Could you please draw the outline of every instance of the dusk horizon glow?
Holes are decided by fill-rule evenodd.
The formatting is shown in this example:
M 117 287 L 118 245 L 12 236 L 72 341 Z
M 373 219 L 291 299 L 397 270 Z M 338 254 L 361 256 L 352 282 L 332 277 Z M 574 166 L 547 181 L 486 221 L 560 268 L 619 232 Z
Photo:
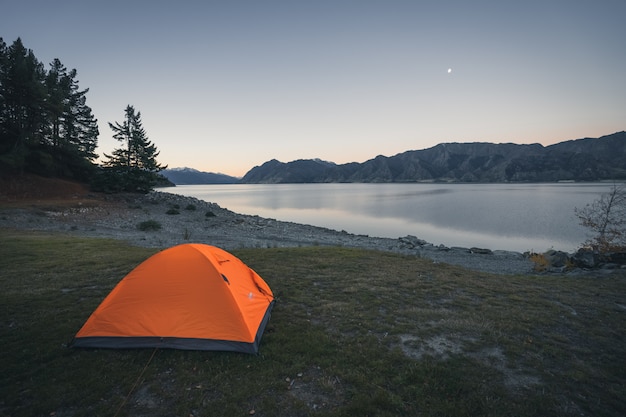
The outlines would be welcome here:
M 546 146 L 567 140 L 608 135 L 626 129 L 626 25 L 626 2 L 617 0 L 585 1 L 437 1 L 255 1 L 108 2 L 38 1 L 5 3 L 0 19 L 0 36 L 8 46 L 19 38 L 47 68 L 56 57 L 69 69 L 76 69 L 80 89 L 88 88 L 87 101 L 97 119 L 100 131 L 97 153 L 103 155 L 120 146 L 113 138 L 107 122 L 122 121 L 125 107 L 130 104 L 141 113 L 145 132 L 160 152 L 158 162 L 171 168 L 184 167 L 239 176 L 269 160 L 324 159 L 338 164 L 357 162 L 451 142 L 538 143 Z

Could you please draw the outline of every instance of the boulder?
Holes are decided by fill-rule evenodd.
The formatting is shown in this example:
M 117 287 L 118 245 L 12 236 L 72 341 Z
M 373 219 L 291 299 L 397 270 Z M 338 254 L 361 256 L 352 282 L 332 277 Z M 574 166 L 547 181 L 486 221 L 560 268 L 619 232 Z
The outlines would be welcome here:
M 565 266 L 569 263 L 570 257 L 567 253 L 560 251 L 550 250 L 546 252 L 545 251 L 544 256 L 548 264 L 552 267 L 560 268 Z
M 489 249 L 473 247 L 469 249 L 469 252 L 475 254 L 481 254 L 490 255 L 494 253 Z
M 620 251 L 618 252 L 613 252 L 605 254 L 605 256 L 606 262 L 611 263 L 618 265 L 626 265 L 626 251 Z
M 407 235 L 407 236 L 398 238 L 400 239 L 398 240 L 403 244 L 410 247 L 410 248 L 426 246 L 429 243 L 424 240 L 420 239 L 415 236 L 411 235 Z
M 601 262 L 601 258 L 599 253 L 593 249 L 587 248 L 581 248 L 572 256 L 572 260 L 575 265 L 581 268 L 586 268 L 591 269 L 595 268 L 599 266 Z

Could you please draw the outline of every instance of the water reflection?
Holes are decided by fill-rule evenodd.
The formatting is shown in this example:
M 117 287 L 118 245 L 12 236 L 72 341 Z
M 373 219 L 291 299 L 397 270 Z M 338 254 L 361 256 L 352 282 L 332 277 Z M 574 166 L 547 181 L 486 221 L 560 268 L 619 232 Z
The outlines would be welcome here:
M 610 184 L 448 184 L 257 184 L 251 185 L 217 185 L 181 186 L 166 190 L 213 202 L 236 212 L 326 227 L 358 234 L 395 238 L 410 234 L 435 244 L 469 247 L 473 246 L 520 251 L 533 250 L 542 251 L 552 247 L 573 252 L 586 238 L 585 230 L 579 225 L 573 207 L 582 207 L 610 188 Z

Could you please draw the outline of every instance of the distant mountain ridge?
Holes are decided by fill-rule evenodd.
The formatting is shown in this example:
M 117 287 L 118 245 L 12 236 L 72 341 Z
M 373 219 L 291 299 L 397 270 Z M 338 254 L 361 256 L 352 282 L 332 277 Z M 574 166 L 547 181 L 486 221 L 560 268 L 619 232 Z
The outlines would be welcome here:
M 229 176 L 224 174 L 218 173 L 203 172 L 192 168 L 188 168 L 176 168 L 161 170 L 161 174 L 176 185 L 210 184 L 231 184 L 240 182 L 240 178 Z
M 598 138 L 586 138 L 567 141 L 548 146 L 534 144 L 452 143 L 443 143 L 427 149 L 409 151 L 388 157 L 382 155 L 361 163 L 337 164 L 317 159 L 298 160 L 284 163 L 274 159 L 253 168 L 241 179 L 240 183 L 319 183 L 342 182 L 410 182 L 429 181 L 452 182 L 545 182 L 568 181 L 591 181 L 617 179 L 626 179 L 626 132 L 622 131 Z

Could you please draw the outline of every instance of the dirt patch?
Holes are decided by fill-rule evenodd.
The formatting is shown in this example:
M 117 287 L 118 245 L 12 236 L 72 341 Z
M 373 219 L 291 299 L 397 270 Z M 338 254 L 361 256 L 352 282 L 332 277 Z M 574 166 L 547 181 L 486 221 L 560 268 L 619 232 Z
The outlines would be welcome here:
M 439 358 L 443 360 L 448 358 L 452 354 L 458 354 L 463 352 L 463 344 L 470 340 L 462 338 L 453 338 L 440 335 L 434 336 L 427 339 L 423 339 L 412 335 L 406 334 L 400 336 L 400 346 L 404 354 L 409 357 L 415 359 L 420 359 L 426 354 Z
M 77 181 L 63 179 L 42 177 L 31 174 L 26 174 L 18 176 L 4 177 L 0 176 L 0 204 L 7 206 L 20 207 L 47 205 L 51 205 L 63 207 L 80 203 L 84 205 L 90 203 L 101 202 L 105 200 L 105 195 L 98 193 L 91 192 L 88 185 Z
M 502 374 L 505 386 L 514 393 L 523 388 L 541 384 L 541 380 L 536 376 L 525 373 L 509 364 L 505 355 L 500 347 L 486 347 L 477 351 L 466 351 L 465 344 L 474 342 L 477 340 L 471 337 L 458 335 L 455 337 L 451 336 L 437 335 L 430 338 L 420 338 L 416 336 L 408 334 L 400 335 L 400 348 L 407 357 L 418 360 L 425 355 L 429 355 L 439 360 L 447 360 L 451 355 L 460 354 L 465 355 L 493 368 Z

